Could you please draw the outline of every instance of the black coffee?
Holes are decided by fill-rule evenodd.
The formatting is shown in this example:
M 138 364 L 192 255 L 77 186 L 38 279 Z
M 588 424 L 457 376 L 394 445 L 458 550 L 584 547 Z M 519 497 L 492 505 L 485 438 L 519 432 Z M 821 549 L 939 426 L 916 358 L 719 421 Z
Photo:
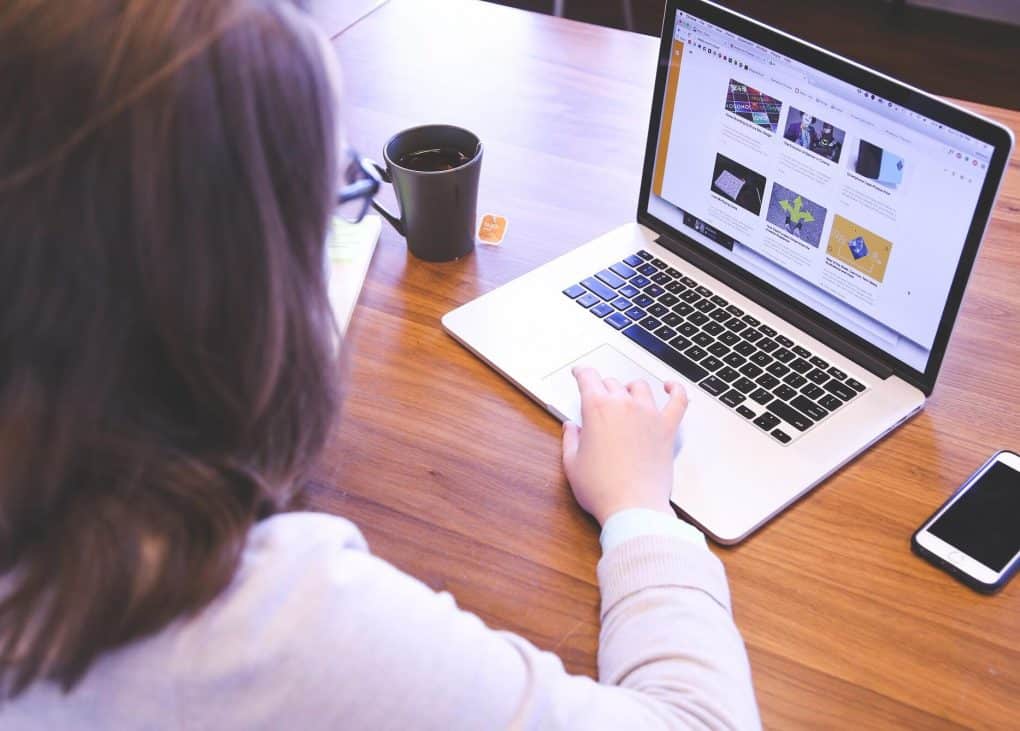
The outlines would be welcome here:
M 420 172 L 435 172 L 452 170 L 470 161 L 470 157 L 464 154 L 458 149 L 450 147 L 440 147 L 427 149 L 406 153 L 398 158 L 397 164 L 404 168 Z

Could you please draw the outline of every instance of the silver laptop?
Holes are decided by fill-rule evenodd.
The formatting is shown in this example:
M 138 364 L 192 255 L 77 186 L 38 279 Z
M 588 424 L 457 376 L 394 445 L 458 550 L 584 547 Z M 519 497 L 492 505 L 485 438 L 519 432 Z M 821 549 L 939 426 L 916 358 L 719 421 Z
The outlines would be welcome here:
M 661 383 L 670 379 L 684 382 L 691 401 L 678 441 L 672 502 L 719 543 L 737 543 L 922 408 L 933 387 L 1013 142 L 1009 130 L 894 80 L 703 0 L 669 0 L 666 11 L 637 218 L 444 316 L 443 325 L 452 336 L 560 419 L 580 420 L 579 399 L 571 368 L 582 363 L 625 382 L 645 378 L 664 401 Z

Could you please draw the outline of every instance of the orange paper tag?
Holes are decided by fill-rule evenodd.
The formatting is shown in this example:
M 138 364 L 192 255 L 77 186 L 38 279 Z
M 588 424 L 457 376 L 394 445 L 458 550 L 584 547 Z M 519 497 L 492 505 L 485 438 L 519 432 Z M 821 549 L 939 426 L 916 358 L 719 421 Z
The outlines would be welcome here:
M 478 233 L 478 239 L 480 243 L 490 245 L 499 245 L 505 236 L 508 225 L 507 218 L 493 214 L 484 214 L 481 220 Z

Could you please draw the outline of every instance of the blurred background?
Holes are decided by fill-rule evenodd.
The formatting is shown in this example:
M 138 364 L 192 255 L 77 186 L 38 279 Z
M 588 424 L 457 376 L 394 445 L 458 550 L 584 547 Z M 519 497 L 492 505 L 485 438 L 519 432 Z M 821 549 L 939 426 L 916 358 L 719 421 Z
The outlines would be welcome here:
M 1020 81 L 1016 78 L 1020 62 L 1020 0 L 716 0 L 718 3 L 924 89 L 942 95 L 1020 110 Z M 549 14 L 560 13 L 567 18 L 659 36 L 665 0 L 487 0 L 500 4 Z

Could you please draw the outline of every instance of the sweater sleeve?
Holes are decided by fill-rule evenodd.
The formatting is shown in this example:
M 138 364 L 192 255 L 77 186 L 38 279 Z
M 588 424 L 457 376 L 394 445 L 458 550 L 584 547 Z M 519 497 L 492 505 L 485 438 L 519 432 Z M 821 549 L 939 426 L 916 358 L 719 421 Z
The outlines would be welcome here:
M 645 536 L 630 540 L 607 552 L 597 568 L 602 592 L 602 627 L 598 662 L 600 681 L 567 673 L 558 657 L 513 634 L 490 630 L 478 617 L 458 609 L 449 593 L 437 592 L 372 555 L 356 542 L 318 544 L 313 550 L 294 551 L 285 566 L 250 572 L 227 614 L 207 618 L 204 632 L 190 639 L 187 693 L 195 728 L 491 729 L 688 728 L 754 729 L 760 727 L 744 647 L 731 618 L 723 567 L 709 551 L 674 536 Z M 248 634 L 239 633 L 236 622 L 247 622 Z M 233 634 L 232 642 L 212 641 Z

